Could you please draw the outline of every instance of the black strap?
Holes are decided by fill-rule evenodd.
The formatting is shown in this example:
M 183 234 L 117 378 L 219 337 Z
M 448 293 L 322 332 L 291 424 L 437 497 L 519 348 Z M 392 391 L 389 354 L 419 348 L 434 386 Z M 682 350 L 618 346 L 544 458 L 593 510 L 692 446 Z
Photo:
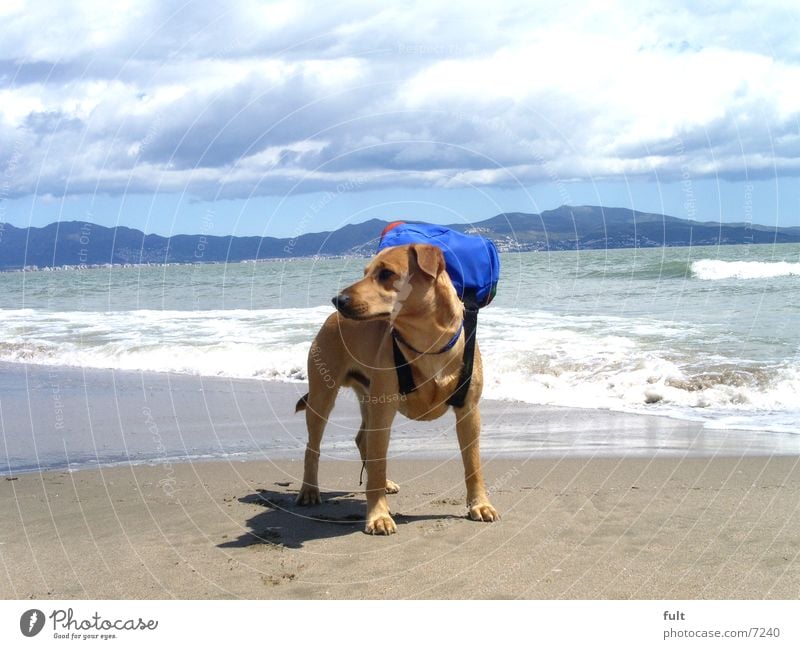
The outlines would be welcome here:
M 465 290 L 463 298 L 465 306 L 465 312 L 463 326 L 465 337 L 462 368 L 460 373 L 458 386 L 446 403 L 454 407 L 463 407 L 470 387 L 473 370 L 478 310 L 476 290 Z M 414 381 L 410 364 L 403 355 L 398 345 L 396 337 L 392 335 L 393 354 L 399 386 L 400 394 L 405 395 L 414 392 L 417 388 Z
M 464 327 L 463 317 L 461 323 L 456 332 L 446 344 L 437 351 L 422 351 L 418 350 L 405 339 L 396 328 L 391 328 L 391 334 L 395 340 L 418 355 L 439 355 L 447 352 L 455 346 L 460 337 Z
M 410 363 L 405 358 L 400 349 L 396 338 L 392 335 L 393 354 L 399 386 L 399 391 L 402 396 L 413 392 L 417 389 L 414 381 Z
M 454 407 L 463 407 L 470 387 L 473 370 L 478 311 L 477 295 L 475 289 L 466 289 L 463 298 L 465 306 L 464 326 L 465 342 L 463 356 L 463 363 L 458 386 L 446 403 Z

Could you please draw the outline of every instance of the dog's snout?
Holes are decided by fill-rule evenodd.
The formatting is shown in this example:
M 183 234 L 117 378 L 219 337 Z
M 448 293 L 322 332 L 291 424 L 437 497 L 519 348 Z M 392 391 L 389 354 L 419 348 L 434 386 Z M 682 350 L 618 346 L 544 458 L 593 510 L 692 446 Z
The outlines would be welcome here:
M 333 305 L 339 310 L 347 309 L 350 304 L 351 300 L 350 296 L 344 293 L 340 293 L 332 299 Z

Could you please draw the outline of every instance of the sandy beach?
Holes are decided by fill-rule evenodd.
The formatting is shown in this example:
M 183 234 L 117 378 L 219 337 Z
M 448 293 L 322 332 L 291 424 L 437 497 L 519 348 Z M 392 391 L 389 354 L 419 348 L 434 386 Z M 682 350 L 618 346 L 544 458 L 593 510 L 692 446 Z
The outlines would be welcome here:
M 485 472 L 492 500 L 504 518 L 494 525 L 466 520 L 462 469 L 449 422 L 416 425 L 400 420 L 388 469 L 402 491 L 390 498 L 399 533 L 388 539 L 363 535 L 364 499 L 351 432 L 356 423 L 345 405 L 334 420 L 321 466 L 323 505 L 300 509 L 292 503 L 300 484 L 303 431 L 302 417 L 290 415 L 293 398 L 304 386 L 137 373 L 28 368 L 23 382 L 18 368 L 6 368 L 1 401 L 6 449 L 15 429 L 26 424 L 44 444 L 46 425 L 62 447 L 82 430 L 100 459 L 106 446 L 114 457 L 113 438 L 140 439 L 139 463 L 71 470 L 55 465 L 44 471 L 9 471 L 0 478 L 0 596 L 4 598 L 346 598 L 725 599 L 798 598 L 800 588 L 800 455 L 770 452 L 767 436 L 707 431 L 697 425 L 655 417 L 489 402 L 485 403 Z M 220 431 L 213 438 L 223 453 L 252 435 L 264 448 L 213 459 L 192 459 L 208 430 Z M 180 462 L 173 446 L 182 446 L 187 456 Z M 158 441 L 150 462 L 140 459 Z
M 797 458 L 498 460 L 486 464 L 492 499 L 504 518 L 493 525 L 466 520 L 459 462 L 408 460 L 391 463 L 392 475 L 403 487 L 392 500 L 399 531 L 393 537 L 371 537 L 362 533 L 364 509 L 356 462 L 324 461 L 321 474 L 326 501 L 320 506 L 303 510 L 292 505 L 301 470 L 300 462 L 209 462 L 161 467 L 133 467 L 24 475 L 0 482 L 2 515 L 0 594 L 5 598 L 378 598 L 695 599 L 796 599 L 800 594 L 800 468 Z

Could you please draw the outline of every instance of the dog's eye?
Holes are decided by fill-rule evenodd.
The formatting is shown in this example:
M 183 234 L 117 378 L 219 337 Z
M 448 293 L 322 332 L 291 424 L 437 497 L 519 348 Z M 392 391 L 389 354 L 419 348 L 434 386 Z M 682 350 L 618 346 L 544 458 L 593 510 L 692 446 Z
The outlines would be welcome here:
M 395 275 L 395 273 L 388 269 L 384 268 L 379 271 L 378 276 L 378 281 L 385 282 L 391 280 Z

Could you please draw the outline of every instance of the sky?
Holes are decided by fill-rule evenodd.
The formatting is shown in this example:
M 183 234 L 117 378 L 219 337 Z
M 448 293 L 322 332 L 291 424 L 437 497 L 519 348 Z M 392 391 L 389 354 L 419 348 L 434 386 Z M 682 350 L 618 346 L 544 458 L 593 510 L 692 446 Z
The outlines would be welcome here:
M 800 6 L 795 2 L 505 2 L 253 2 L 33 2 L 6 0 L 0 5 L 0 221 L 21 227 L 73 220 L 132 227 L 164 235 L 180 233 L 293 236 L 375 218 L 460 223 L 481 221 L 502 212 L 539 212 L 565 204 L 622 207 L 704 221 L 800 226 Z

